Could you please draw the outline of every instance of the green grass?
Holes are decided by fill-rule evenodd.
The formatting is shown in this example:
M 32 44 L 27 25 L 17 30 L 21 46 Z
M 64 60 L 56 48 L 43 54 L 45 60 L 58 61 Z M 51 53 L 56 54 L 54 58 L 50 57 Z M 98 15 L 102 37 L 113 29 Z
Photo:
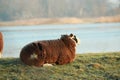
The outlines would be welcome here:
M 90 53 L 84 54 L 77 54 L 76 57 L 75 61 L 69 64 L 63 65 L 55 65 L 51 67 L 40 67 L 28 66 L 22 63 L 19 58 L 1 58 L 0 61 L 0 80 L 120 80 L 120 52 L 114 52 L 112 53 L 103 53 L 97 54 L 99 53 L 94 54 Z

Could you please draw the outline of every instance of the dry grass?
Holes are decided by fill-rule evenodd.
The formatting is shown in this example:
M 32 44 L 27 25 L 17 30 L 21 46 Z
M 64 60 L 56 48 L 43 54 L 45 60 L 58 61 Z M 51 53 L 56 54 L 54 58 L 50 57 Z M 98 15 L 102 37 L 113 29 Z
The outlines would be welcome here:
M 93 19 L 89 18 L 82 18 L 84 19 L 76 18 L 50 18 L 52 19 L 48 18 L 44 18 L 36 19 L 22 20 L 14 21 L 4 22 L 0 22 L 0 26 L 9 26 L 24 25 L 34 25 L 49 24 L 72 24 L 87 23 L 96 23 L 111 22 L 120 22 L 120 15 L 117 16 L 109 17 L 92 18 Z

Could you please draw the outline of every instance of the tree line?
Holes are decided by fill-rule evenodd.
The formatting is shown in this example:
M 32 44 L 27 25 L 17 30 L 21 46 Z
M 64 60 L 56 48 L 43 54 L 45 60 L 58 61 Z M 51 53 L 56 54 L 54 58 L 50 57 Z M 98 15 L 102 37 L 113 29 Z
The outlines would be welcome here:
M 70 17 L 86 18 L 90 17 L 89 18 L 93 17 L 110 16 L 119 15 L 120 13 L 120 6 L 115 6 L 115 4 L 110 3 L 109 0 L 0 0 L 0 21 L 16 20 L 23 19 L 40 18 L 53 18 Z M 120 4 L 120 1 L 119 2 Z

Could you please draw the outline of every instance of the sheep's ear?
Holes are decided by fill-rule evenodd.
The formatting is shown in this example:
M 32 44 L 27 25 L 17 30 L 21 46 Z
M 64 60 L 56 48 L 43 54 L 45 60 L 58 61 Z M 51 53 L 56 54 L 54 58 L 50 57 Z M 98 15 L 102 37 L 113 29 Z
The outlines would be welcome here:
M 64 38 L 65 36 L 66 35 L 61 35 L 61 38 Z
M 64 35 L 61 35 L 62 38 Z
M 70 37 L 74 37 L 74 36 L 71 32 Z

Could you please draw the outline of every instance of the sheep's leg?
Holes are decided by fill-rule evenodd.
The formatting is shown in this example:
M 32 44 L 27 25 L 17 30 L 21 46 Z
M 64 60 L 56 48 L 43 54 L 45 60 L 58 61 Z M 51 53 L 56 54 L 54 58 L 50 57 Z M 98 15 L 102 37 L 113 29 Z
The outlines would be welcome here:
M 42 65 L 44 66 L 42 67 L 47 67 L 52 66 L 54 65 L 47 63 Z

